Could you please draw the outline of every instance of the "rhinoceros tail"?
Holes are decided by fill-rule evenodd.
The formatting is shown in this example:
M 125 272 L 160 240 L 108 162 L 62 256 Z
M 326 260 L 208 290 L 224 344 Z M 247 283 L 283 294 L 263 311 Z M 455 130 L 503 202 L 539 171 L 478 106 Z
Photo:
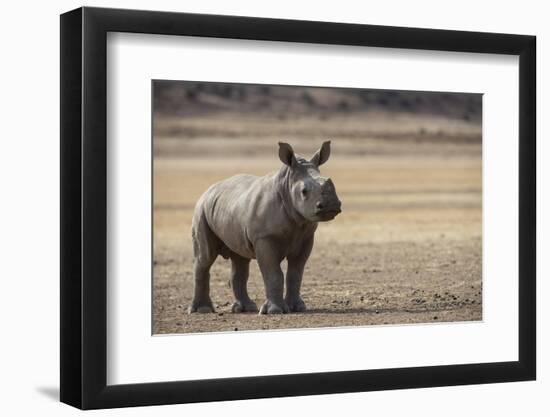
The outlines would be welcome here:
M 220 250 L 222 246 L 224 246 L 220 239 L 216 236 L 209 226 L 203 211 L 199 208 L 195 213 L 193 218 L 191 235 L 193 246 L 193 253 L 195 262 L 205 266 L 210 266 L 216 258 L 218 254 L 222 254 Z

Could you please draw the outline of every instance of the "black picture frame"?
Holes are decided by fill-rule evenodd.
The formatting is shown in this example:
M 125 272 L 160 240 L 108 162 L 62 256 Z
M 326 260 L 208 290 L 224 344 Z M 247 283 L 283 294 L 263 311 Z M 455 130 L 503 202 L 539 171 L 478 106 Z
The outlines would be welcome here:
M 536 88 L 536 38 L 532 36 L 274 19 L 83 7 L 61 15 L 61 295 L 60 319 L 61 323 L 61 401 L 82 409 L 89 409 L 321 394 L 534 380 L 536 376 L 536 135 L 535 127 Z M 519 361 L 404 368 L 248 377 L 107 386 L 107 304 L 107 182 L 106 41 L 108 32 L 121 32 L 312 43 L 515 55 L 519 56 L 519 293 Z

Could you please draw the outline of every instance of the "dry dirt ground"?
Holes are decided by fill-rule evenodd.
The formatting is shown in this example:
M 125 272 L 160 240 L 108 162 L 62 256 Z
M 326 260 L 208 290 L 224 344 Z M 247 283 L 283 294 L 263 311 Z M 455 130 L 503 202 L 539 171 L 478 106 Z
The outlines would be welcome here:
M 460 126 L 440 120 L 422 120 L 415 125 L 405 119 L 379 122 L 380 126 L 398 126 L 389 132 L 356 134 L 332 132 L 333 154 L 321 172 L 332 178 L 343 205 L 343 213 L 331 222 L 320 224 L 313 251 L 305 270 L 302 296 L 309 310 L 305 313 L 281 315 L 231 314 L 232 293 L 228 284 L 230 261 L 219 257 L 211 271 L 211 294 L 217 313 L 188 315 L 186 310 L 191 301 L 193 284 L 190 227 L 195 200 L 213 183 L 240 172 L 263 175 L 278 168 L 276 142 L 283 138 L 294 144 L 298 153 L 309 154 L 327 137 L 312 133 L 290 137 L 285 134 L 260 140 L 253 135 L 235 135 L 179 139 L 168 134 L 155 136 L 154 183 L 153 333 L 158 334 L 269 329 L 465 321 L 482 320 L 481 143 L 475 140 L 475 129 L 468 125 Z M 249 283 L 250 296 L 259 306 L 264 300 L 263 284 L 256 262 L 252 261 Z M 436 126 L 433 132 L 423 126 Z M 319 123 L 309 124 L 319 130 Z

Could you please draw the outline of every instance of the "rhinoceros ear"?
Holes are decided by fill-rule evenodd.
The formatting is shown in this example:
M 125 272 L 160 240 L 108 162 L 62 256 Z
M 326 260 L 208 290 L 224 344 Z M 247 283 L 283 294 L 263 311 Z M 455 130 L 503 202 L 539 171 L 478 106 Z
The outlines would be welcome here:
M 279 157 L 281 161 L 285 164 L 292 167 L 293 161 L 295 158 L 293 149 L 290 144 L 281 142 L 279 142 Z
M 319 166 L 326 162 L 329 158 L 331 151 L 331 149 L 330 144 L 331 144 L 330 140 L 324 142 L 321 147 L 313 156 L 310 161 L 311 162 L 318 166 Z

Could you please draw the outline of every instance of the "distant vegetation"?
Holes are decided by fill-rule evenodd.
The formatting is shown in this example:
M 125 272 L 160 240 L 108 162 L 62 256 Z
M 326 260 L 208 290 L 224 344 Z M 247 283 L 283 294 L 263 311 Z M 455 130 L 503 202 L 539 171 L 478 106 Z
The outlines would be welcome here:
M 468 121 L 480 122 L 482 113 L 482 94 L 381 90 L 283 86 L 180 81 L 154 81 L 153 96 L 155 113 L 168 116 L 185 115 L 203 115 L 225 112 L 252 113 L 264 113 L 283 119 L 290 116 L 315 115 L 322 118 L 337 114 L 364 112 L 406 113 L 435 115 Z

